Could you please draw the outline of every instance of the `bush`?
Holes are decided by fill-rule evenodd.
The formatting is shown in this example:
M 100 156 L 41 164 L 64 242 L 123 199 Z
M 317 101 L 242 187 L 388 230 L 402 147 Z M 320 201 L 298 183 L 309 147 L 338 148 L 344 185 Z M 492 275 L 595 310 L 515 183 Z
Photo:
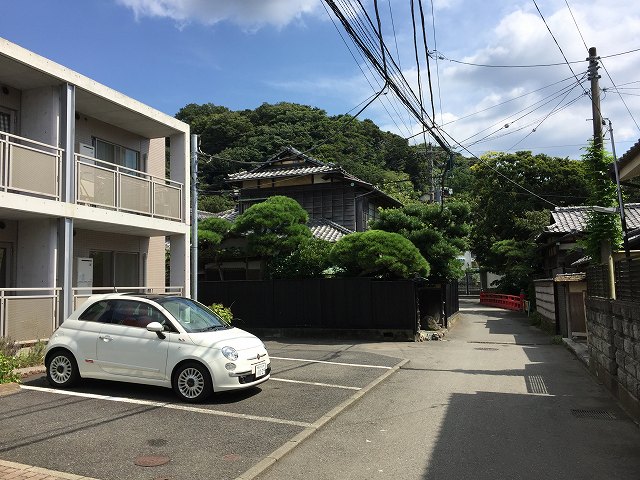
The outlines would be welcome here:
M 17 382 L 20 380 L 20 377 L 15 371 L 18 365 L 16 357 L 12 356 L 8 356 L 1 352 L 0 353 L 0 384 L 6 383 Z
M 44 361 L 44 354 L 46 347 L 46 342 L 39 340 L 33 345 L 29 348 L 27 352 L 19 354 L 16 358 L 18 364 L 18 368 L 22 368 L 43 365 Z
M 232 321 L 234 317 L 232 312 L 230 308 L 223 305 L 219 303 L 214 303 L 209 307 L 222 321 L 228 325 L 231 325 Z
M 20 347 L 16 342 L 9 337 L 0 337 L 0 354 L 9 357 L 14 357 L 19 353 Z

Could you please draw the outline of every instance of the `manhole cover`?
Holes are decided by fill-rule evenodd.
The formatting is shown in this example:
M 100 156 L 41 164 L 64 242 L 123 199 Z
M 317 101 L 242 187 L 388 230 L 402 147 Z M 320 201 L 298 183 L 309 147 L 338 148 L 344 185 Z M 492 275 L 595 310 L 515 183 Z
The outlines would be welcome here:
M 154 467 L 163 465 L 169 462 L 170 458 L 166 456 L 156 456 L 151 455 L 147 456 L 140 456 L 135 459 L 134 464 L 138 466 L 147 467 Z
M 572 415 L 578 418 L 606 419 L 607 420 L 615 420 L 617 417 L 609 411 L 601 409 L 572 409 L 571 411 Z

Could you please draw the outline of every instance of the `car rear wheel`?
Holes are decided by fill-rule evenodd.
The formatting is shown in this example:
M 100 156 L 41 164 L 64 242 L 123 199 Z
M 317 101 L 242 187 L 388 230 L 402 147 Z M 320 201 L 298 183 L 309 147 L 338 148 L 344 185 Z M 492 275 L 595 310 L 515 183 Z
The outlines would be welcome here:
M 187 363 L 178 367 L 173 377 L 173 388 L 177 395 L 184 401 L 192 403 L 197 403 L 203 401 L 210 396 L 213 390 L 211 378 L 209 373 L 205 367 L 197 363 Z
M 53 387 L 62 388 L 71 386 L 78 381 L 80 377 L 76 361 L 71 353 L 63 350 L 57 350 L 47 357 L 46 364 L 46 375 L 48 383 Z

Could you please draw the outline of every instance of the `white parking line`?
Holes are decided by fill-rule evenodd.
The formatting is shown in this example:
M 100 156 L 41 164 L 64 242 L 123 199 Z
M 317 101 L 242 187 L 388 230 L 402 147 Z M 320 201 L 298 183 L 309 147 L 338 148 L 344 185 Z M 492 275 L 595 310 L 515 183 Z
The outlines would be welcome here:
M 357 364 L 349 363 L 337 362 L 317 360 L 295 358 L 281 357 L 270 356 L 271 359 L 281 360 L 302 362 L 309 363 L 316 363 L 336 365 L 345 366 L 366 368 L 383 369 L 387 370 L 391 370 L 393 367 L 374 365 Z
M 193 412 L 219 416 L 237 418 L 289 425 L 305 428 L 312 426 L 310 423 L 290 420 L 228 412 L 221 411 L 191 406 L 170 403 L 156 402 L 145 400 L 132 399 L 124 397 L 118 397 L 95 394 L 57 390 L 50 388 L 22 385 L 19 385 L 22 389 L 46 392 L 63 395 L 88 398 L 123 403 L 153 406 L 163 408 Z
M 287 379 L 276 378 L 272 376 L 270 378 L 271 381 L 277 381 L 291 383 L 311 385 L 318 386 L 335 388 L 353 390 L 361 390 L 361 387 L 356 387 L 339 385 L 322 383 L 314 382 L 303 381 Z

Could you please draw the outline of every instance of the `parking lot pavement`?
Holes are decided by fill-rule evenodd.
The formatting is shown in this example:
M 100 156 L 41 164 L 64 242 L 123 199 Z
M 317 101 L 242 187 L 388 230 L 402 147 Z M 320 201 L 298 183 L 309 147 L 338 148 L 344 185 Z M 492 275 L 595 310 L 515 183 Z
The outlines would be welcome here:
M 354 352 L 338 346 L 304 345 L 293 346 L 267 342 L 272 359 L 272 379 L 251 390 L 216 394 L 204 404 L 195 405 L 179 403 L 170 389 L 88 380 L 70 390 L 51 390 L 42 375 L 27 379 L 19 392 L 0 398 L 0 459 L 72 474 L 103 479 L 132 480 L 154 478 L 180 479 L 209 479 L 214 474 L 217 479 L 251 478 L 275 461 L 400 367 L 401 359 L 365 352 Z M 149 460 L 166 461 L 163 465 L 148 467 L 135 465 Z

